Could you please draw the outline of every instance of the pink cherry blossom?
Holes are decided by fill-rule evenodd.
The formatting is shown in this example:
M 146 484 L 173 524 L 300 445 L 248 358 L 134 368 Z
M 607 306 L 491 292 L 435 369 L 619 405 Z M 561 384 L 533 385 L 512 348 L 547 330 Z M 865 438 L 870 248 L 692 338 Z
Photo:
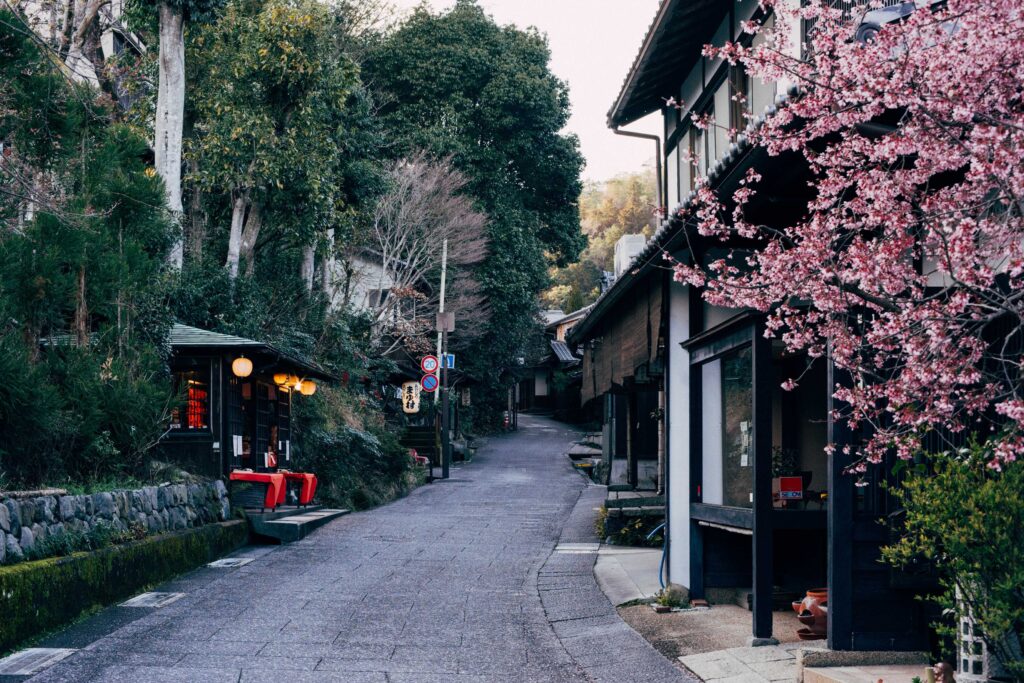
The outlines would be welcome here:
M 1014 459 L 1024 445 L 1024 84 L 1024 5 L 1018 0 L 950 0 L 942 6 L 921 7 L 903 21 L 885 25 L 867 45 L 854 39 L 858 18 L 814 0 L 799 9 L 765 1 L 777 17 L 771 30 L 745 22 L 743 32 L 765 34 L 756 47 L 743 42 L 705 48 L 704 53 L 744 65 L 753 77 L 796 83 L 799 92 L 746 138 L 772 156 L 794 151 L 804 158 L 814 190 L 801 220 L 769 225 L 748 223 L 746 208 L 759 201 L 760 175 L 752 171 L 729 197 L 699 178 L 694 199 L 675 218 L 695 224 L 699 234 L 733 245 L 739 241 L 757 246 L 704 264 L 673 263 L 675 280 L 704 288 L 704 297 L 714 305 L 753 308 L 766 314 L 766 336 L 781 339 L 790 351 L 830 357 L 851 379 L 834 390 L 842 406 L 837 416 L 870 436 L 852 450 L 857 474 L 889 453 L 909 459 L 922 448 L 927 434 L 940 434 L 949 439 L 968 433 L 991 435 L 994 469 Z M 805 57 L 798 60 L 789 46 L 793 22 L 812 18 L 816 23 Z M 705 118 L 693 117 L 698 128 L 714 124 Z

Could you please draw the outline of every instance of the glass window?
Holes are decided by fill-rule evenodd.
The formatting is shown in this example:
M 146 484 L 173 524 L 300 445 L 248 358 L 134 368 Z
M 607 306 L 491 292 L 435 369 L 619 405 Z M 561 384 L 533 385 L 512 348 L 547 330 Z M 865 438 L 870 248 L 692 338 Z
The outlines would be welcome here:
M 702 460 L 703 464 L 702 501 L 709 504 L 748 508 L 752 508 L 753 476 L 752 355 L 748 346 L 702 365 Z
M 752 355 L 750 346 L 722 358 L 722 389 L 723 417 L 722 421 L 723 497 L 725 506 L 752 507 L 753 471 Z
M 183 402 L 172 410 L 170 429 L 182 432 L 189 432 L 209 430 L 210 406 L 210 369 L 208 364 L 204 366 L 174 371 L 173 376 L 174 387 L 176 392 L 183 397 Z

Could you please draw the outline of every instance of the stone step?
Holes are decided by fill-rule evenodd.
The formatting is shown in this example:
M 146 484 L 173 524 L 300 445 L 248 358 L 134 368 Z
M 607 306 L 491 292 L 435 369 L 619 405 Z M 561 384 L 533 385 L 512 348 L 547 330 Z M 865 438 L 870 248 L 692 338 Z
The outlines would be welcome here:
M 314 510 L 307 509 L 271 519 L 265 519 L 263 515 L 250 515 L 249 520 L 254 534 L 274 539 L 281 543 L 288 543 L 300 540 L 316 529 L 339 517 L 349 513 L 348 509 L 329 509 L 319 508 Z
M 924 665 L 879 665 L 875 666 L 823 667 L 803 668 L 803 683 L 877 683 L 881 680 L 885 683 L 909 683 L 915 676 L 925 680 L 926 674 Z

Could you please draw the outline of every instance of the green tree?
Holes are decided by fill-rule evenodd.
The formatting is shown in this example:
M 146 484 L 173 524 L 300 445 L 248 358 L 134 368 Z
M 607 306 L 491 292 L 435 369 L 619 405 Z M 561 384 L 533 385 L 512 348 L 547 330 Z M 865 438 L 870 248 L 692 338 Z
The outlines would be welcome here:
M 368 54 L 364 69 L 381 92 L 381 113 L 396 157 L 415 149 L 424 149 L 439 157 L 449 156 L 470 181 L 467 190 L 489 217 L 488 238 L 491 253 L 478 270 L 478 278 L 488 296 L 492 315 L 477 352 L 464 354 L 470 359 L 463 367 L 485 384 L 473 397 L 484 420 L 494 420 L 505 401 L 501 369 L 515 364 L 530 338 L 539 293 L 548 283 L 548 265 L 574 262 L 585 243 L 579 228 L 578 202 L 582 161 L 575 136 L 559 134 L 570 114 L 567 87 L 549 71 L 550 54 L 545 38 L 536 31 L 499 26 L 473 0 L 459 0 L 451 10 L 437 15 L 421 7 Z
M 187 155 L 194 167 L 190 178 L 202 189 L 230 199 L 230 221 L 225 265 L 232 279 L 238 276 L 240 261 L 246 260 L 251 274 L 262 227 L 266 224 L 289 235 L 302 249 L 301 274 L 307 290 L 312 290 L 315 245 L 338 220 L 344 205 L 339 187 L 343 182 L 344 114 L 349 97 L 357 84 L 357 67 L 334 45 L 334 16 L 327 7 L 312 0 L 242 0 L 229 4 L 220 19 L 196 32 L 192 79 L 195 84 L 191 98 L 196 112 L 195 135 L 188 143 Z
M 159 352 L 169 323 L 162 268 L 173 234 L 163 210 L 163 184 L 146 162 L 147 142 L 125 126 L 114 122 L 112 112 L 96 99 L 90 87 L 69 84 L 35 42 L 20 33 L 10 16 L 0 11 L 0 138 L 6 144 L 0 169 L 1 212 L 9 228 L 0 233 L 0 343 L 6 366 L 19 363 L 23 368 L 0 391 L 0 466 L 16 481 L 30 483 L 67 476 L 90 478 L 135 470 L 159 434 L 171 393 Z

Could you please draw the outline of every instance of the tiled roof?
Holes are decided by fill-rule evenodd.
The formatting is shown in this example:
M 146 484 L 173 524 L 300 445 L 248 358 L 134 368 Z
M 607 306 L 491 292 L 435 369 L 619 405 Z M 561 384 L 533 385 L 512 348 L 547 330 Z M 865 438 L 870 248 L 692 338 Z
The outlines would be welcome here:
M 550 343 L 552 349 L 557 359 L 563 363 L 577 363 L 580 359 L 575 356 L 571 351 L 568 345 L 564 342 L 556 340 L 551 340 Z
M 270 345 L 253 340 L 236 336 L 219 333 L 185 325 L 175 322 L 169 334 L 169 344 L 173 347 L 267 347 Z

